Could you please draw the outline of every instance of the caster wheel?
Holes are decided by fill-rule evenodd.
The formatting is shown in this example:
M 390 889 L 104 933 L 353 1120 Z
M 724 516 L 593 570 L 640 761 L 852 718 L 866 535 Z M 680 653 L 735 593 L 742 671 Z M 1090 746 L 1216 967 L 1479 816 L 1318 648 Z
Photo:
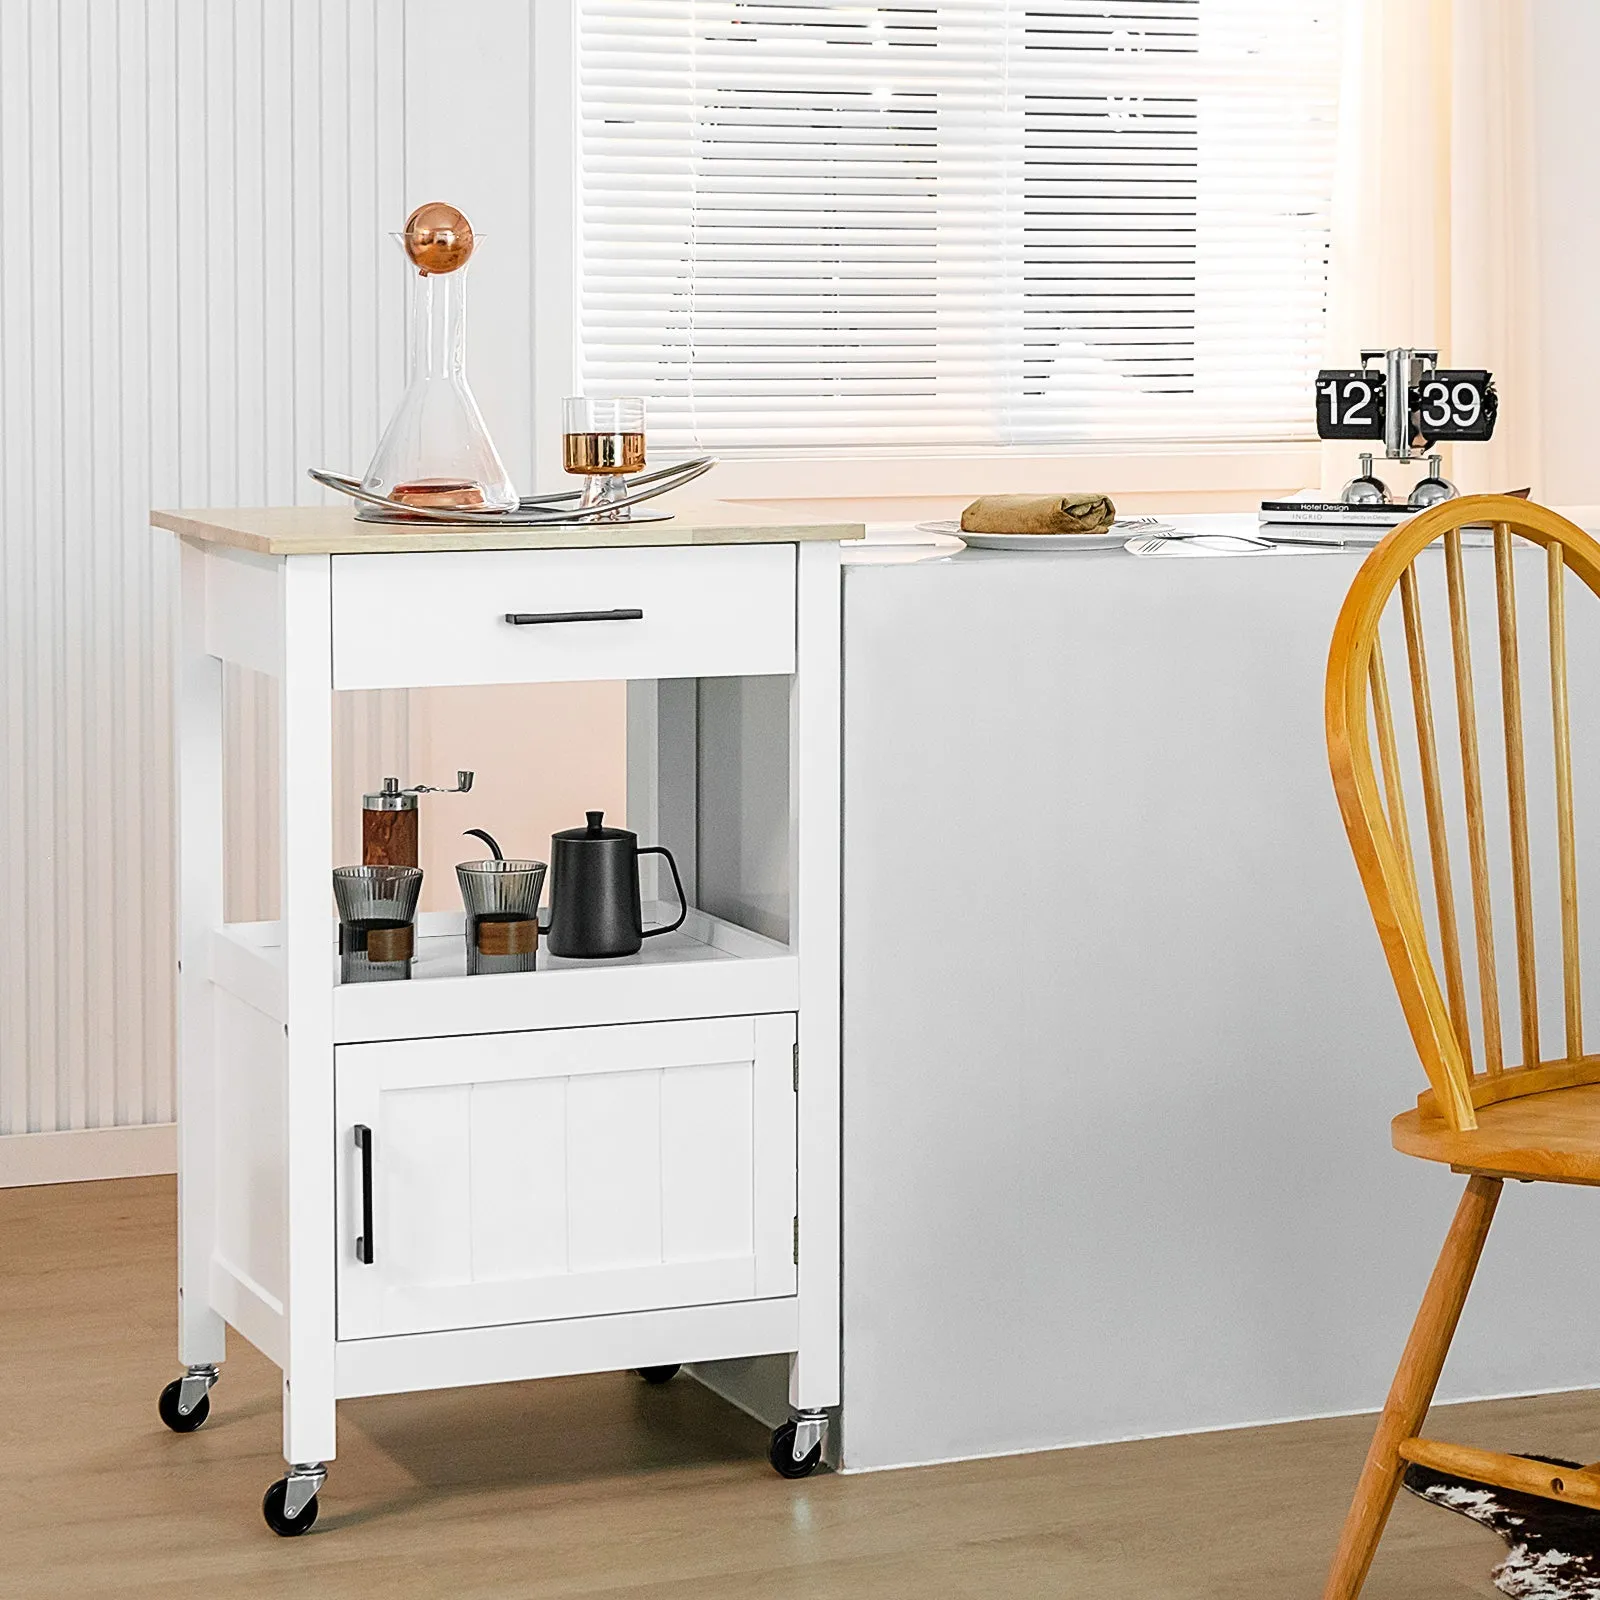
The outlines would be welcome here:
M 287 1489 L 287 1479 L 280 1479 L 269 1487 L 263 1499 L 262 1508 L 264 1519 L 273 1532 L 283 1537 L 294 1537 L 306 1533 L 316 1522 L 319 1507 L 317 1497 L 313 1496 L 293 1520 L 285 1516 L 284 1511 Z
M 669 1382 L 680 1370 L 680 1364 L 675 1363 L 638 1369 L 639 1376 L 648 1384 L 657 1385 Z
M 789 1479 L 799 1479 L 811 1475 L 821 1460 L 822 1446 L 820 1442 L 811 1449 L 802 1460 L 796 1461 L 793 1456 L 793 1447 L 796 1434 L 796 1423 L 792 1418 L 773 1431 L 769 1448 L 769 1461 L 780 1476 Z
M 162 1389 L 158 1402 L 158 1412 L 162 1421 L 170 1430 L 181 1434 L 195 1431 L 207 1420 L 209 1413 L 209 1396 L 203 1396 L 187 1415 L 181 1414 L 178 1409 L 181 1389 L 181 1380 L 174 1380 Z

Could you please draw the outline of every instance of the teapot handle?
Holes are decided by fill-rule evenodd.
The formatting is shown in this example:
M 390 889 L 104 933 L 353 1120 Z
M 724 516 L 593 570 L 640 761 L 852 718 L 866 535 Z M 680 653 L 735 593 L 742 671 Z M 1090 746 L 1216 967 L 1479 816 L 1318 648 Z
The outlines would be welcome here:
M 644 931 L 641 937 L 646 938 L 675 931 L 684 923 L 687 913 L 687 901 L 674 857 L 668 847 L 642 847 L 637 852 L 640 857 L 653 854 L 663 856 L 668 864 L 679 903 L 679 911 L 676 920 L 671 923 Z

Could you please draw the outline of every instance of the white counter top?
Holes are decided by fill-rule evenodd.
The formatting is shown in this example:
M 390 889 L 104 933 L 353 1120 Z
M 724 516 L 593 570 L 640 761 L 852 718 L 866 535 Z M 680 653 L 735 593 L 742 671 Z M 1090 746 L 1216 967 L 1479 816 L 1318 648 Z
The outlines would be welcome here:
M 930 525 L 906 522 L 866 523 L 864 540 L 844 552 L 846 565 L 903 565 L 946 559 L 959 553 L 971 558 L 1101 560 L 1127 556 L 1121 548 L 1072 551 L 991 551 L 965 547 L 958 536 L 931 531 Z M 1212 513 L 1161 513 L 1157 521 L 1179 532 L 1271 538 L 1276 535 L 1336 539 L 1345 538 L 1345 553 L 1363 553 L 1375 545 L 1380 535 L 1368 529 L 1342 529 L 1327 525 L 1273 525 L 1263 528 L 1255 511 Z M 1317 546 L 1281 547 L 1274 551 L 1222 547 L 1216 544 L 1193 545 L 1186 541 L 1145 559 L 1257 557 L 1341 553 Z M 1600 530 L 1600 506 L 1570 506 L 1555 509 L 1589 532 Z
M 670 521 L 594 523 L 561 527 L 491 527 L 427 523 L 408 525 L 358 521 L 351 506 L 154 510 L 151 524 L 199 544 L 212 544 L 268 556 L 522 549 L 593 548 L 858 540 L 864 535 L 864 524 L 846 521 L 823 524 L 791 518 L 763 507 L 729 502 L 692 501 L 668 494 L 651 506 L 675 513 Z

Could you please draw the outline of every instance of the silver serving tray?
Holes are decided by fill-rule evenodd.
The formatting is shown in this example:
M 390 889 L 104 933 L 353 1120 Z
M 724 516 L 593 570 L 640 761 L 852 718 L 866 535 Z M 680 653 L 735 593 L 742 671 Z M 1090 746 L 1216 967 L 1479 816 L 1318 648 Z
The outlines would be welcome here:
M 361 502 L 357 520 L 408 525 L 431 523 L 458 526 L 507 527 L 539 526 L 560 527 L 624 521 L 653 522 L 672 520 L 673 513 L 665 511 L 637 513 L 630 509 L 681 487 L 704 475 L 716 462 L 715 458 L 703 457 L 637 475 L 629 479 L 627 495 L 603 505 L 579 510 L 581 489 L 521 498 L 517 507 L 506 511 L 427 508 L 405 505 L 363 488 L 359 479 L 321 469 L 308 469 L 308 476 L 320 484 Z

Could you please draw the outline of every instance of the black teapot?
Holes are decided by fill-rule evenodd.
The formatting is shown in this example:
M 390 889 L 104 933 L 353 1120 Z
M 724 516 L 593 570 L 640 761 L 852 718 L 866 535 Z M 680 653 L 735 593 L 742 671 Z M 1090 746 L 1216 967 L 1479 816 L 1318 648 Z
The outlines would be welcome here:
M 639 847 L 637 835 L 629 830 L 604 826 L 602 811 L 589 811 L 586 827 L 563 830 L 552 835 L 550 865 L 550 920 L 545 932 L 550 953 L 557 957 L 610 958 L 638 953 L 643 939 L 671 932 L 683 925 L 688 910 L 675 858 L 666 847 Z M 647 930 L 643 929 L 638 858 L 654 854 L 666 858 L 680 907 L 674 922 Z

